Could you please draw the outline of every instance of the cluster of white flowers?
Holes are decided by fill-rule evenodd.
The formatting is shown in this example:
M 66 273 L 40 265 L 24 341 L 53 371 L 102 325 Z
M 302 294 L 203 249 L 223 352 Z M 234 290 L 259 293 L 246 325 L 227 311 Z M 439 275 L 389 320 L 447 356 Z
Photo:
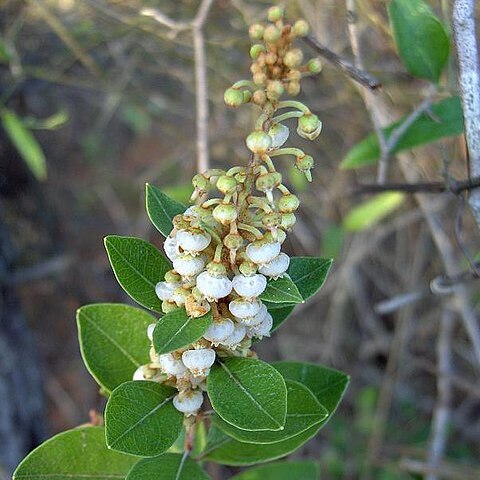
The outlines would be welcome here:
M 272 158 L 279 155 L 294 155 L 296 167 L 310 180 L 313 158 L 297 148 L 283 148 L 291 132 L 282 122 L 290 118 L 298 119 L 297 132 L 301 137 L 312 140 L 319 135 L 322 127 L 320 120 L 302 103 L 295 101 L 279 101 L 284 92 L 297 95 L 302 74 L 318 73 L 321 67 L 316 58 L 303 65 L 303 55 L 299 48 L 291 48 L 292 40 L 308 34 L 308 25 L 302 19 L 291 25 L 283 24 L 283 8 L 274 6 L 269 11 L 269 25 L 255 24 L 249 29 L 250 36 L 256 43 L 250 51 L 252 59 L 252 80 L 241 80 L 225 91 L 226 105 L 237 107 L 247 102 L 261 106 L 262 111 L 254 131 L 247 136 L 246 145 L 251 154 L 248 166 L 235 166 L 226 171 L 214 168 L 193 177 L 194 192 L 191 199 L 195 204 L 173 219 L 174 228 L 164 243 L 164 251 L 174 266 L 156 286 L 155 291 L 162 303 L 162 312 L 167 313 L 182 307 L 193 320 L 211 312 L 213 322 L 201 338 L 187 347 L 167 354 L 157 355 L 152 345 L 151 363 L 137 370 L 134 379 L 159 381 L 176 387 L 179 392 L 174 401 L 175 407 L 187 416 L 194 415 L 202 405 L 206 379 L 217 357 L 255 355 L 250 349 L 253 340 L 270 336 L 273 320 L 261 298 L 270 279 L 276 280 L 286 274 L 290 261 L 289 256 L 281 251 L 281 247 L 296 220 L 295 214 L 300 202 L 282 182 L 282 175 L 276 169 Z M 154 326 L 150 326 L 147 333 L 151 341 Z M 290 109 L 276 117 L 277 110 Z M 214 189 L 219 195 L 210 195 Z

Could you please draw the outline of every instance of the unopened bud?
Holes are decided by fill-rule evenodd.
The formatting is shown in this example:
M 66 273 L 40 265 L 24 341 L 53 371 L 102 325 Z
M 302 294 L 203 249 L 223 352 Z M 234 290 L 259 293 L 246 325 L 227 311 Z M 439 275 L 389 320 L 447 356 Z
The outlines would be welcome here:
M 321 62 L 318 58 L 314 58 L 310 60 L 309 60 L 307 64 L 308 71 L 313 74 L 317 74 L 321 72 L 323 67 L 322 63 Z
M 310 140 L 315 140 L 321 132 L 322 128 L 322 123 L 315 114 L 306 114 L 298 119 L 298 123 L 297 132 L 301 137 Z
M 250 56 L 253 60 L 257 60 L 260 54 L 264 52 L 265 52 L 265 46 L 261 44 L 254 44 L 250 49 Z
M 204 193 L 208 192 L 211 186 L 209 181 L 204 175 L 200 174 L 196 174 L 192 179 L 192 184 L 195 189 L 202 193 Z
M 292 194 L 285 194 L 279 199 L 278 206 L 278 207 L 281 213 L 291 213 L 297 210 L 299 206 L 300 202 L 297 196 L 296 196 Z
M 303 54 L 301 50 L 297 48 L 288 51 L 285 55 L 283 61 L 284 65 L 285 65 L 290 68 L 295 68 L 300 66 L 303 60 Z
M 264 85 L 267 79 L 267 76 L 265 75 L 266 74 L 261 72 L 259 73 L 255 73 L 252 78 L 254 84 L 259 86 Z
M 279 6 L 273 6 L 268 9 L 268 13 L 267 17 L 269 21 L 274 22 L 276 22 L 282 19 L 284 14 L 284 10 L 283 7 Z
M 213 217 L 220 223 L 223 225 L 227 225 L 236 220 L 237 218 L 237 210 L 233 204 L 220 204 L 215 207 L 212 213 Z
M 296 216 L 292 213 L 286 213 L 282 215 L 281 223 L 280 227 L 285 230 L 291 230 L 291 228 L 295 225 L 296 221 Z
M 263 35 L 265 42 L 270 43 L 275 43 L 280 39 L 281 35 L 281 31 L 274 25 L 269 25 L 269 26 L 265 28 Z
M 230 250 L 236 250 L 240 249 L 243 245 L 244 244 L 244 240 L 242 236 L 238 234 L 232 233 L 228 233 L 225 237 L 223 241 L 224 245 Z
M 282 221 L 282 217 L 280 213 L 276 212 L 270 212 L 272 213 L 265 214 L 262 219 L 262 223 L 265 227 L 266 228 L 270 229 L 276 227 L 280 225 Z
M 224 98 L 225 104 L 231 107 L 237 107 L 243 104 L 244 102 L 244 95 L 243 91 L 238 89 L 233 88 L 229 88 L 225 91 L 224 96 Z
M 292 28 L 292 31 L 295 36 L 300 37 L 304 37 L 309 34 L 310 29 L 308 24 L 305 20 L 301 19 L 296 21 Z
M 287 87 L 287 91 L 289 95 L 294 96 L 298 95 L 300 92 L 300 83 L 297 81 L 290 81 Z
M 263 36 L 264 32 L 264 26 L 260 24 L 252 24 L 249 28 L 249 35 L 252 40 L 261 40 Z
M 249 150 L 250 150 L 254 153 L 258 154 L 262 154 L 266 152 L 271 146 L 272 140 L 270 136 L 266 133 L 262 131 L 254 131 L 247 136 L 246 140 L 246 144 Z
M 256 90 L 253 94 L 252 99 L 254 103 L 260 106 L 263 106 L 267 100 L 265 91 L 263 90 Z
M 284 87 L 281 81 L 277 80 L 272 80 L 267 83 L 266 91 L 267 89 L 267 97 L 271 100 L 278 100 L 284 92 Z

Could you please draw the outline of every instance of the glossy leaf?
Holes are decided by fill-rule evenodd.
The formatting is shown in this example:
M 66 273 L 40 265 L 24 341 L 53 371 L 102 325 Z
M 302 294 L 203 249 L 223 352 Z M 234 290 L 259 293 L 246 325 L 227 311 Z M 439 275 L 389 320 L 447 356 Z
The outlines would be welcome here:
M 0 111 L 0 116 L 3 128 L 32 173 L 39 180 L 45 180 L 47 176 L 47 168 L 45 156 L 40 145 L 30 131 L 13 111 L 2 108 Z
M 284 379 L 273 367 L 262 361 L 250 358 L 227 358 L 214 365 L 207 380 L 207 389 L 211 404 L 218 415 L 225 421 L 240 429 L 255 431 L 264 430 L 279 430 L 283 428 L 286 420 L 287 400 L 287 391 Z
M 271 330 L 272 332 L 276 330 L 289 316 L 292 312 L 295 307 L 296 306 L 291 305 L 287 306 L 282 306 L 279 308 L 268 308 L 269 312 L 272 316 L 273 320 L 273 325 Z M 272 306 L 276 306 L 279 304 L 272 304 Z
M 394 38 L 399 54 L 407 69 L 412 75 L 429 80 L 433 82 L 438 82 L 441 73 L 448 60 L 450 49 L 450 40 L 447 30 L 427 3 L 423 0 L 391 0 L 388 5 L 388 10 Z
M 287 411 L 286 422 L 283 430 L 275 431 L 259 431 L 253 432 L 239 429 L 224 421 L 219 416 L 214 416 L 214 422 L 217 427 L 233 438 L 242 442 L 263 444 L 267 444 L 279 442 L 295 436 L 307 430 L 311 427 L 325 420 L 328 415 L 327 411 L 318 401 L 314 395 L 308 388 L 296 381 L 287 380 Z
M 153 344 L 158 355 L 168 353 L 186 346 L 198 340 L 206 331 L 212 322 L 212 313 L 210 312 L 199 318 L 193 318 L 188 316 L 184 308 L 179 308 L 163 316 L 158 322 L 154 330 L 153 337 Z
M 183 460 L 183 455 L 167 453 L 154 458 L 148 458 L 140 460 L 132 469 L 127 476 L 126 480 L 209 480 L 210 478 L 202 468 L 197 463 L 187 458 Z
M 313 296 L 323 285 L 329 273 L 333 260 L 331 259 L 315 257 L 292 257 L 288 271 L 288 273 L 294 283 L 297 287 L 304 300 L 306 300 Z
M 292 462 L 279 462 L 253 468 L 238 474 L 231 478 L 230 480 L 291 480 L 295 479 L 302 480 L 318 480 L 319 474 L 318 463 L 307 461 L 294 461 Z
M 434 142 L 443 138 L 459 135 L 463 133 L 464 129 L 462 109 L 459 97 L 449 97 L 431 106 L 429 112 L 422 114 L 405 132 L 392 151 L 393 154 L 422 145 Z M 363 140 L 358 143 L 349 151 L 340 164 L 340 169 L 352 169 L 374 164 L 380 159 L 380 150 L 378 140 L 375 134 L 371 134 Z M 402 124 L 406 117 L 382 130 L 387 140 L 394 130 Z
M 155 246 L 141 239 L 133 237 L 125 237 L 112 235 L 105 238 L 105 245 L 112 268 L 119 283 L 129 296 L 145 308 L 159 312 L 161 308 L 162 303 L 155 293 L 155 287 L 158 282 L 163 280 L 165 273 L 171 269 L 169 262 Z
M 329 411 L 330 415 L 326 420 L 330 418 L 338 406 L 349 383 L 349 377 L 344 373 L 334 369 L 311 363 L 284 361 L 279 362 L 274 362 L 273 365 L 285 378 L 299 382 L 307 387 L 316 397 L 319 402 Z
M 303 303 L 304 301 L 296 285 L 288 275 L 284 275 L 284 276 L 275 280 L 270 280 L 267 282 L 267 286 L 261 297 L 262 300 L 273 303 L 290 304 L 294 304 Z
M 158 188 L 153 185 L 146 183 L 146 207 L 147 213 L 152 223 L 163 236 L 167 237 L 173 228 L 172 220 L 177 214 L 181 214 L 186 210 L 185 206 L 169 197 Z
M 181 433 L 183 421 L 183 415 L 173 406 L 172 399 L 176 393 L 175 389 L 151 381 L 131 381 L 121 385 L 113 391 L 108 401 L 105 412 L 106 436 L 106 442 L 111 449 L 134 455 L 149 457 L 160 455 L 171 447 Z
M 109 392 L 122 383 L 131 380 L 134 373 L 139 366 L 149 362 L 149 356 L 150 342 L 147 337 L 146 332 L 148 325 L 155 322 L 155 318 L 143 310 L 126 305 L 118 304 L 92 304 L 80 308 L 77 312 L 77 322 L 80 346 L 83 359 L 89 371 L 102 388 Z
M 351 209 L 343 221 L 343 226 L 346 231 L 361 231 L 369 228 L 380 222 L 382 219 L 398 208 L 403 202 L 405 198 L 405 194 L 398 192 L 385 192 L 376 195 Z
M 29 480 L 33 479 L 44 480 L 104 480 L 116 478 L 120 479 L 125 478 L 129 470 L 138 460 L 137 458 L 109 450 L 105 443 L 104 428 L 89 426 L 76 428 L 59 434 L 46 441 L 30 453 L 20 464 L 15 471 L 13 476 L 13 480 Z

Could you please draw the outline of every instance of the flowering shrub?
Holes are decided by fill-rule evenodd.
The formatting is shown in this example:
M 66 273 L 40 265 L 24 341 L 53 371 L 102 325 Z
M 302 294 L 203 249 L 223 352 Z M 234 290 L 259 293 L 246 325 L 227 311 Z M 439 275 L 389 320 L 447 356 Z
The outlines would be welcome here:
M 249 34 L 256 43 L 250 49 L 252 80 L 241 80 L 225 91 L 225 103 L 233 108 L 252 103 L 261 109 L 254 131 L 247 135 L 246 146 L 250 152 L 248 163 L 225 170 L 212 169 L 194 176 L 192 205 L 186 208 L 149 184 L 146 190 L 147 212 L 153 224 L 166 238 L 164 244 L 165 257 L 152 245 L 138 238 L 109 236 L 104 239 L 111 266 L 121 286 L 133 299 L 148 310 L 164 314 L 158 321 L 144 310 L 121 304 L 93 304 L 78 309 L 78 322 L 80 343 L 85 364 L 108 398 L 105 414 L 105 426 L 85 426 L 60 434 L 36 449 L 16 468 L 15 479 L 28 478 L 32 473 L 43 478 L 82 478 L 91 475 L 101 478 L 154 479 L 208 479 L 200 463 L 207 460 L 229 465 L 249 465 L 283 457 L 313 437 L 334 413 L 349 380 L 345 374 L 321 366 L 298 362 L 278 362 L 271 365 L 258 359 L 251 346 L 278 328 L 296 306 L 315 294 L 324 282 L 332 261 L 321 258 L 290 258 L 281 247 L 295 223 L 299 200 L 283 183 L 273 159 L 293 156 L 296 167 L 311 181 L 312 157 L 298 148 L 284 147 L 291 133 L 283 121 L 296 117 L 298 136 L 315 141 L 323 127 L 317 116 L 299 101 L 281 99 L 284 94 L 298 95 L 302 75 L 318 73 L 321 65 L 315 58 L 304 64 L 302 51 L 292 46 L 294 39 L 308 34 L 308 24 L 301 19 L 293 25 L 285 24 L 281 7 L 270 8 L 268 25 L 252 24 Z M 281 466 L 294 478 L 316 478 L 316 468 L 311 463 L 294 463 Z M 258 478 L 278 465 L 250 471 L 250 478 Z

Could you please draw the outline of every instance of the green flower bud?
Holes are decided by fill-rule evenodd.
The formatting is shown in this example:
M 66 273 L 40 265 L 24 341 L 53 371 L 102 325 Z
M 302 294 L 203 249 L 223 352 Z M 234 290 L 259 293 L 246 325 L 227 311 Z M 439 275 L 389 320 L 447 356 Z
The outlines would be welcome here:
M 291 213 L 297 210 L 299 206 L 300 203 L 298 197 L 292 194 L 285 194 L 279 199 L 278 206 L 280 212 L 285 213 Z
M 195 189 L 202 193 L 204 193 L 208 192 L 211 186 L 211 185 L 208 179 L 202 174 L 196 174 L 192 179 L 192 184 Z
M 260 86 L 264 85 L 267 79 L 267 77 L 265 73 L 257 73 L 253 75 L 252 79 L 254 84 Z
M 232 204 L 218 204 L 214 209 L 212 213 L 213 217 L 220 223 L 223 225 L 227 225 L 236 220 L 237 218 L 237 212 L 235 206 Z
M 260 106 L 262 106 L 266 103 L 267 99 L 266 94 L 264 90 L 256 90 L 253 94 L 252 99 L 254 103 Z
M 271 146 L 271 137 L 266 133 L 262 131 L 254 131 L 247 136 L 246 140 L 246 144 L 249 150 L 257 154 L 262 154 L 266 152 Z
M 250 49 L 250 57 L 254 60 L 258 59 L 260 53 L 265 52 L 265 46 L 261 44 L 254 44 Z
M 242 236 L 238 234 L 232 233 L 228 233 L 223 240 L 224 245 L 230 250 L 236 250 L 240 249 L 243 245 L 244 244 L 244 240 Z
M 313 74 L 317 74 L 321 72 L 323 67 L 322 63 L 321 62 L 318 58 L 314 58 L 310 60 L 309 60 L 307 64 L 308 71 Z
M 225 91 L 224 96 L 224 98 L 225 104 L 231 107 L 237 107 L 243 104 L 244 102 L 244 95 L 243 91 L 238 89 L 233 88 L 229 88 Z
M 270 43 L 275 43 L 280 39 L 281 35 L 281 31 L 274 25 L 269 25 L 269 26 L 265 28 L 263 35 L 265 42 Z
M 290 230 L 294 226 L 296 222 L 296 218 L 294 213 L 286 213 L 282 215 L 281 223 L 280 227 L 285 230 Z
M 267 15 L 268 20 L 272 22 L 276 22 L 282 19 L 284 14 L 284 10 L 283 7 L 279 6 L 273 6 L 268 9 L 268 17 Z
M 300 81 L 302 76 L 300 71 L 295 69 L 293 69 L 288 72 L 287 77 L 290 81 L 297 82 L 299 82 Z
M 298 127 L 305 133 L 312 133 L 317 130 L 321 123 L 319 120 L 317 115 L 309 113 L 311 114 L 305 114 L 298 119 Z
M 282 175 L 278 172 L 273 172 L 265 174 L 259 176 L 256 181 L 256 186 L 257 190 L 264 192 L 271 191 L 276 187 L 280 185 L 282 181 Z
M 222 263 L 214 261 L 212 261 L 206 266 L 207 272 L 213 276 L 215 276 L 226 275 L 227 271 L 225 265 Z
M 252 97 L 252 92 L 249 90 L 243 90 L 243 103 L 249 103 Z
M 282 230 L 277 230 L 276 235 L 276 237 L 274 237 L 273 233 L 269 231 L 267 231 L 264 235 L 264 239 L 268 242 L 272 243 L 274 242 L 278 242 L 281 244 L 285 241 L 286 237 L 286 233 Z
M 249 35 L 252 40 L 261 40 L 263 36 L 264 32 L 264 26 L 260 24 L 252 24 L 249 28 Z
M 272 213 L 265 214 L 262 219 L 262 224 L 268 229 L 280 226 L 282 223 L 282 216 L 280 213 L 276 212 L 270 212 Z
M 171 312 L 177 309 L 178 308 L 176 304 L 174 302 L 164 301 L 163 301 L 161 306 L 162 312 L 166 314 Z
M 300 91 L 300 83 L 296 81 L 292 81 L 288 84 L 287 91 L 289 95 L 296 96 Z
M 293 26 L 292 30 L 294 35 L 298 37 L 304 37 L 309 34 L 310 29 L 308 24 L 305 20 L 301 19 L 297 20 Z
M 219 191 L 225 195 L 231 195 L 236 191 L 237 183 L 237 182 L 234 177 L 226 175 L 223 175 L 218 178 L 217 184 L 216 186 Z
M 295 166 L 299 170 L 304 173 L 305 176 L 310 183 L 312 179 L 312 178 L 310 170 L 314 167 L 314 162 L 313 158 L 309 155 L 305 155 L 302 157 L 297 157 Z
M 166 273 L 164 278 L 166 282 L 173 283 L 177 283 L 181 281 L 183 279 L 182 278 L 175 270 L 171 270 Z
M 270 80 L 272 81 L 268 81 L 266 90 L 267 92 L 267 97 L 271 100 L 278 100 L 284 92 L 284 87 L 281 81 L 279 80 Z
M 256 273 L 258 268 L 258 266 L 254 263 L 250 261 L 246 260 L 240 264 L 239 269 L 242 274 L 246 276 L 250 276 Z
M 288 51 L 285 55 L 283 61 L 284 65 L 285 65 L 290 68 L 295 68 L 300 66 L 303 60 L 303 54 L 301 50 L 297 48 Z

